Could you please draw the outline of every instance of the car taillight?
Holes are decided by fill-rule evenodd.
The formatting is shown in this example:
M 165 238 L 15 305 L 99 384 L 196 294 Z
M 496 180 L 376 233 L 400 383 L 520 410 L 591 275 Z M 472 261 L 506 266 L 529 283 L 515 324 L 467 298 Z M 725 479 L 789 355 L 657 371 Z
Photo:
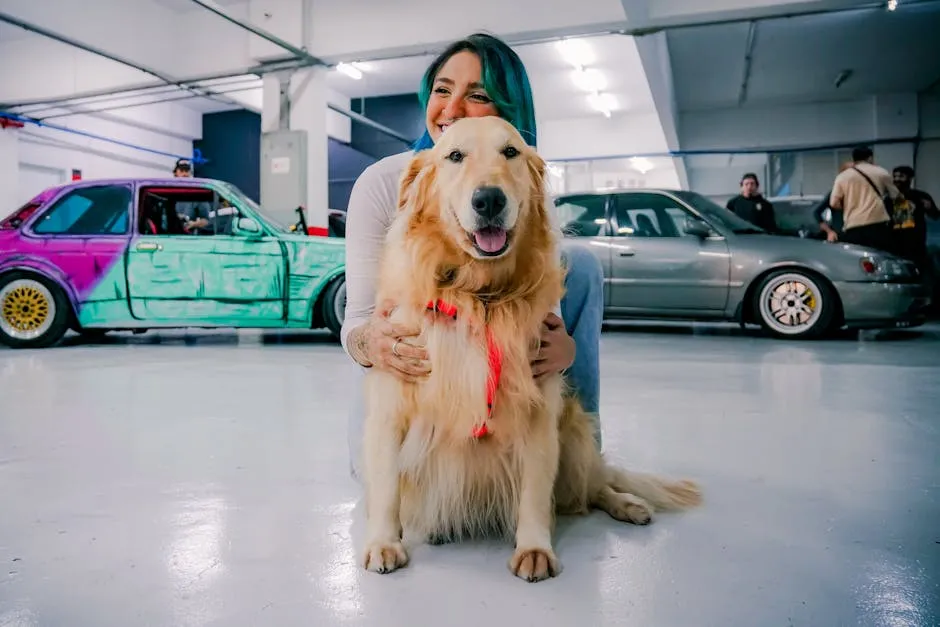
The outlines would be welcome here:
M 16 230 L 42 205 L 38 203 L 30 203 L 21 208 L 9 216 L 0 223 L 0 230 Z
M 870 259 L 865 258 L 860 261 L 860 264 L 863 271 L 868 274 L 875 274 L 877 271 L 877 265 Z

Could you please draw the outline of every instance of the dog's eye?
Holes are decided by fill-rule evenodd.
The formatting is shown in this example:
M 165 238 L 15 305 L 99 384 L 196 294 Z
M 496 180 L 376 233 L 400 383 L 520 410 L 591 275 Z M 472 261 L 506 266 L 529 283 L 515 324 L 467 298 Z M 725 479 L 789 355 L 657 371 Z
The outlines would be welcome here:
M 460 163 L 464 157 L 464 153 L 458 150 L 453 150 L 447 157 L 447 159 L 455 163 Z
M 511 146 L 507 146 L 502 150 L 502 154 L 508 159 L 511 159 L 518 156 L 520 153 L 515 147 Z

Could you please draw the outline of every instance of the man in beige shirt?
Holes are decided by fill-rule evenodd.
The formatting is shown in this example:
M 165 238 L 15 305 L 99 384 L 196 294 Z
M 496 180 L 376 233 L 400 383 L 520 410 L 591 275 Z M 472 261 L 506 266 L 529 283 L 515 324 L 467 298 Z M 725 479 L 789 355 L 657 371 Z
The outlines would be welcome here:
M 872 150 L 867 147 L 859 147 L 853 150 L 853 165 L 840 173 L 835 180 L 830 199 L 830 208 L 843 211 L 843 233 L 839 239 L 844 242 L 894 253 L 896 248 L 891 219 L 884 201 L 886 193 L 893 200 L 901 195 L 894 183 L 891 174 L 883 168 L 874 164 Z

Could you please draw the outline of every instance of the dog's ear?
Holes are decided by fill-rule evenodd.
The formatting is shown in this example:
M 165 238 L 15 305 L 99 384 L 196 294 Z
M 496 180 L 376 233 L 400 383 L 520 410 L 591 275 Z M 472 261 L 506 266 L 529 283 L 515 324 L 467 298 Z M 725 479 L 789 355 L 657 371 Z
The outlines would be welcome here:
M 402 175 L 399 186 L 398 211 L 403 210 L 410 201 L 416 190 L 416 180 L 424 167 L 426 162 L 426 152 L 422 151 L 415 154 L 409 162 Z
M 541 156 L 533 149 L 528 149 L 525 153 L 526 157 L 530 188 L 530 197 L 533 207 L 537 211 L 542 211 L 546 193 L 546 184 L 545 177 L 547 165 Z

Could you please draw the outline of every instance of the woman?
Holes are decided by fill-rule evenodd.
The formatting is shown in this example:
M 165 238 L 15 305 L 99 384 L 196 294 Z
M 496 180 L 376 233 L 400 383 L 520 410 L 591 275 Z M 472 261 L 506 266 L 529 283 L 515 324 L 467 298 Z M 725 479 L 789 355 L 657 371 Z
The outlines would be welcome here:
M 347 305 L 341 336 L 344 349 L 362 368 L 379 367 L 407 380 L 417 380 L 431 371 L 424 349 L 408 343 L 420 330 L 392 325 L 386 317 L 394 303 L 383 303 L 376 309 L 375 284 L 382 244 L 396 212 L 399 180 L 414 151 L 408 151 L 382 159 L 365 170 L 353 187 L 347 212 L 346 251 Z M 455 119 L 499 115 L 514 125 L 530 145 L 536 145 L 536 128 L 533 101 L 527 74 L 521 60 L 509 46 L 497 38 L 483 34 L 475 34 L 448 47 L 429 67 L 421 82 L 419 97 L 426 116 L 426 131 L 414 146 L 415 152 L 432 147 Z M 561 257 L 567 268 L 566 293 L 560 308 L 561 318 L 553 312 L 544 320 L 540 350 L 531 356 L 534 376 L 566 370 L 569 381 L 577 392 L 586 410 L 596 418 L 595 436 L 600 447 L 599 405 L 599 345 L 603 308 L 603 274 L 599 261 L 585 248 L 564 243 Z M 349 428 L 349 444 L 353 475 L 357 476 L 364 410 L 362 389 L 356 392 Z

